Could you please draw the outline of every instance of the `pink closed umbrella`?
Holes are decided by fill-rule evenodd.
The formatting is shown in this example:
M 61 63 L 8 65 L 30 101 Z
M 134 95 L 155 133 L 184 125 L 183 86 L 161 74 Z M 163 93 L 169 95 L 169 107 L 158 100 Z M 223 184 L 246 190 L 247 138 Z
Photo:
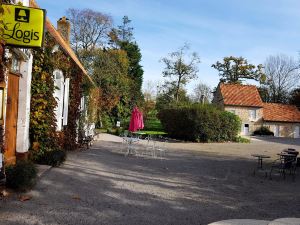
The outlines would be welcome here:
M 144 127 L 143 116 L 142 111 L 141 113 L 138 109 L 139 119 L 138 129 L 143 129 Z
M 140 129 L 143 129 L 144 128 L 143 117 L 142 113 L 139 111 L 137 107 L 134 107 L 133 112 L 132 110 L 131 118 L 129 126 L 129 131 L 134 132 Z

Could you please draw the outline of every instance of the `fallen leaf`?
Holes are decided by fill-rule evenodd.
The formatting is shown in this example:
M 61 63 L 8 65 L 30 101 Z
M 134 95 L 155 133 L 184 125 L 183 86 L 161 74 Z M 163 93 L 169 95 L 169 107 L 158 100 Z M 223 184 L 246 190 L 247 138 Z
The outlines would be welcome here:
M 0 192 L 0 196 L 7 197 L 11 194 L 7 191 L 5 190 L 3 190 Z
M 80 196 L 76 195 L 74 195 L 73 194 L 72 199 L 77 200 L 81 200 Z
M 32 197 L 27 195 L 23 195 L 19 197 L 19 200 L 22 202 L 30 200 Z

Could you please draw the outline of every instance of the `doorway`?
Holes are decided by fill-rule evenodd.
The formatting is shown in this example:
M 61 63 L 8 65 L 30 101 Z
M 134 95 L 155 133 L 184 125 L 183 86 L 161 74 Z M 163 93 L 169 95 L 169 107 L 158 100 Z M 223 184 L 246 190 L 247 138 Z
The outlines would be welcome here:
M 249 124 L 244 124 L 244 135 L 249 135 Z
M 299 126 L 295 126 L 294 131 L 294 138 L 300 138 L 300 127 Z
M 275 137 L 279 137 L 280 135 L 280 126 L 279 125 L 275 125 L 274 131 L 274 135 Z

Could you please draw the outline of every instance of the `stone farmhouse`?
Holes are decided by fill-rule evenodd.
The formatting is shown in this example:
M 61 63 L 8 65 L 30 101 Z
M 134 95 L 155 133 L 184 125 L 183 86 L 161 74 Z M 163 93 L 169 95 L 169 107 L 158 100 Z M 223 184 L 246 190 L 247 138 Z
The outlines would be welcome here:
M 274 136 L 279 137 L 285 137 L 300 138 L 300 112 L 296 106 L 276 103 L 264 103 L 261 98 L 256 86 L 252 85 L 230 84 L 220 83 L 214 93 L 213 103 L 222 109 L 236 114 L 242 120 L 241 135 L 252 135 L 254 131 L 263 126 L 267 127 L 274 132 Z

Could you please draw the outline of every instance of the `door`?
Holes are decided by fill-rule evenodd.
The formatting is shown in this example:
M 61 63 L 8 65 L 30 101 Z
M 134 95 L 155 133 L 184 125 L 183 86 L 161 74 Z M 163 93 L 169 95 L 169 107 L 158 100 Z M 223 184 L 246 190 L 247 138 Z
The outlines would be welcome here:
M 300 138 L 300 127 L 299 126 L 295 126 L 294 131 L 294 138 Z
M 249 124 L 244 124 L 244 135 L 249 135 Z
M 19 76 L 14 74 L 9 74 L 8 78 L 7 97 L 6 113 L 5 128 L 5 150 L 4 155 L 6 164 L 11 164 L 15 163 L 16 159 L 16 145 L 17 129 L 18 107 L 19 85 Z
M 275 137 L 279 137 L 280 135 L 280 126 L 279 125 L 275 125 L 274 134 Z

